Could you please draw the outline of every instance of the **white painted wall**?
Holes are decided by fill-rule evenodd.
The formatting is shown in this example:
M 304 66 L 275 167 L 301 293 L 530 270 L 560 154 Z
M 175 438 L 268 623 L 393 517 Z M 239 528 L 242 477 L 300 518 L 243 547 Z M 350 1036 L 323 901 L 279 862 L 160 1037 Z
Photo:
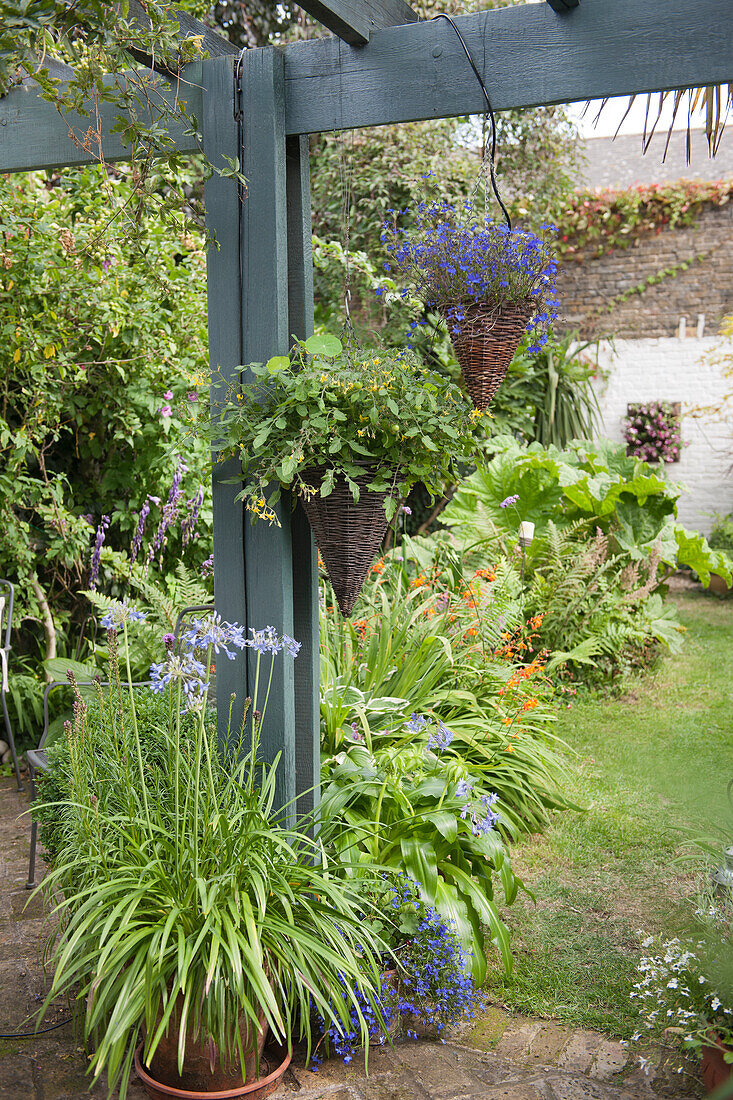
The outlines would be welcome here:
M 618 442 L 623 442 L 622 427 L 629 402 L 667 401 L 681 402 L 683 451 L 680 462 L 664 466 L 667 476 L 685 489 L 678 505 L 679 519 L 685 526 L 710 534 L 713 512 L 727 513 L 733 510 L 733 396 L 726 402 L 724 411 L 697 417 L 690 415 L 694 407 L 722 405 L 726 394 L 733 395 L 733 377 L 724 378 L 721 358 L 726 352 L 733 366 L 733 341 L 719 338 L 698 338 L 693 335 L 685 338 L 670 338 L 602 341 L 599 352 L 599 365 L 605 375 L 597 380 L 596 390 L 603 417 L 602 435 Z

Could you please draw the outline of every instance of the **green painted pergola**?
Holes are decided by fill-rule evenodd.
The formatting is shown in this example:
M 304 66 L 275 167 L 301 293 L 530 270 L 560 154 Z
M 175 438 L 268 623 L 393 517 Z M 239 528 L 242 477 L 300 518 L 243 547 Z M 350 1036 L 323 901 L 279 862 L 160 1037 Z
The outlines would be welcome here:
M 292 336 L 307 337 L 313 329 L 313 308 L 308 137 L 312 133 L 484 112 L 485 100 L 453 28 L 444 20 L 421 21 L 403 0 L 303 0 L 301 6 L 334 33 L 334 37 L 243 51 L 183 13 L 178 15 L 181 37 L 199 36 L 209 59 L 186 64 L 175 78 L 152 72 L 134 74 L 149 85 L 151 98 L 172 103 L 178 95 L 197 119 L 207 157 L 216 167 L 238 158 L 249 183 L 242 202 L 235 180 L 213 174 L 205 189 L 207 227 L 219 244 L 208 255 L 209 342 L 211 371 L 234 383 L 248 384 L 242 365 L 286 352 Z M 475 59 L 496 111 L 727 82 L 733 73 L 733 41 L 730 0 L 551 0 L 454 17 Z M 249 523 L 236 499 L 236 462 L 214 468 L 215 606 L 224 618 L 258 628 L 269 623 L 303 643 L 297 661 L 277 663 L 261 750 L 270 760 L 280 751 L 278 800 L 308 811 L 318 799 L 319 772 L 318 578 L 316 549 L 303 511 L 284 499 L 279 506 L 280 527 Z M 89 118 L 63 118 L 29 80 L 0 100 L 0 173 L 92 163 L 100 158 L 69 140 L 69 128 L 85 133 Z M 230 694 L 237 693 L 235 718 L 241 711 L 253 670 L 245 657 L 219 663 L 217 674 L 219 714 L 228 714 Z M 95 113 L 104 160 L 124 160 L 130 154 L 112 128 L 119 108 L 100 102 Z M 199 140 L 182 125 L 170 128 L 170 137 L 180 152 L 199 152 Z M 130 11 L 144 21 L 144 8 L 131 2 Z

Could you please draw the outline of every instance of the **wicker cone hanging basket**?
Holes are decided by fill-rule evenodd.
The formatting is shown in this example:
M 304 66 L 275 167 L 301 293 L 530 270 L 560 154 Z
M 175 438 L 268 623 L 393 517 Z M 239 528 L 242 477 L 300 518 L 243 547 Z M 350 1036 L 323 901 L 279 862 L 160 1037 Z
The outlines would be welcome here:
M 486 411 L 503 380 L 536 306 L 535 301 L 530 298 L 511 303 L 478 302 L 467 307 L 460 322 L 448 321 L 449 329 L 457 324 L 461 331 L 450 334 L 469 395 L 477 409 Z
M 371 491 L 367 488 L 374 476 L 374 470 L 369 470 L 355 479 L 360 491 L 359 500 L 355 502 L 345 479 L 341 477 L 336 479 L 332 492 L 327 497 L 321 497 L 319 490 L 325 472 L 321 467 L 303 473 L 303 480 L 317 491 L 309 500 L 300 499 L 312 529 L 341 611 L 346 618 L 350 616 L 369 569 L 378 553 L 388 525 L 384 507 L 388 493 Z

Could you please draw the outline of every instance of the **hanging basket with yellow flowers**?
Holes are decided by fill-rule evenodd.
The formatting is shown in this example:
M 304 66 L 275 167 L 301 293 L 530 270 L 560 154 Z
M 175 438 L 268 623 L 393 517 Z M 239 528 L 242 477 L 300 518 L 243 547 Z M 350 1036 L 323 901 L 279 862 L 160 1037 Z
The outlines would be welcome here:
M 326 334 L 296 344 L 289 356 L 278 356 L 249 368 L 256 380 L 241 392 L 231 392 L 212 425 L 213 447 L 221 458 L 237 455 L 242 461 L 244 486 L 240 496 L 254 520 L 277 522 L 275 506 L 286 488 L 304 507 L 343 614 L 350 615 L 368 569 L 379 550 L 389 521 L 414 484 L 422 482 L 433 500 L 475 456 L 477 415 L 456 385 L 420 364 L 410 353 L 345 347 L 337 337 Z

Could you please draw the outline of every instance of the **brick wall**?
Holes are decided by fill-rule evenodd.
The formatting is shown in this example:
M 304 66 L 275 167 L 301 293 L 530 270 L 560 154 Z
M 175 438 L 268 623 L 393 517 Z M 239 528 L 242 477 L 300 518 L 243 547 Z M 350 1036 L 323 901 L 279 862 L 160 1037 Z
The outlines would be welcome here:
M 728 402 L 723 412 L 694 417 L 690 413 L 696 407 L 721 404 L 733 388 L 733 378 L 724 378 L 721 357 L 727 353 L 733 363 L 733 341 L 724 342 L 719 338 L 663 338 L 653 339 L 620 339 L 602 342 L 599 349 L 601 375 L 595 385 L 604 420 L 599 434 L 618 442 L 623 440 L 622 425 L 629 402 L 665 401 L 681 403 L 683 451 L 680 462 L 664 466 L 668 477 L 685 487 L 679 506 L 679 518 L 687 527 L 710 533 L 713 512 L 727 513 L 733 510 L 733 401 Z
M 711 205 L 703 208 L 695 227 L 664 229 L 658 234 L 641 237 L 631 247 L 597 258 L 586 255 L 565 261 L 559 273 L 558 282 L 562 328 L 579 330 L 583 337 L 610 336 L 630 338 L 671 337 L 677 333 L 680 316 L 686 316 L 688 329 L 695 329 L 699 313 L 705 315 L 705 333 L 716 333 L 722 316 L 733 313 L 733 206 L 732 202 L 722 207 Z M 688 269 L 669 277 L 622 302 L 616 300 L 618 296 L 666 269 L 689 259 L 695 260 Z

